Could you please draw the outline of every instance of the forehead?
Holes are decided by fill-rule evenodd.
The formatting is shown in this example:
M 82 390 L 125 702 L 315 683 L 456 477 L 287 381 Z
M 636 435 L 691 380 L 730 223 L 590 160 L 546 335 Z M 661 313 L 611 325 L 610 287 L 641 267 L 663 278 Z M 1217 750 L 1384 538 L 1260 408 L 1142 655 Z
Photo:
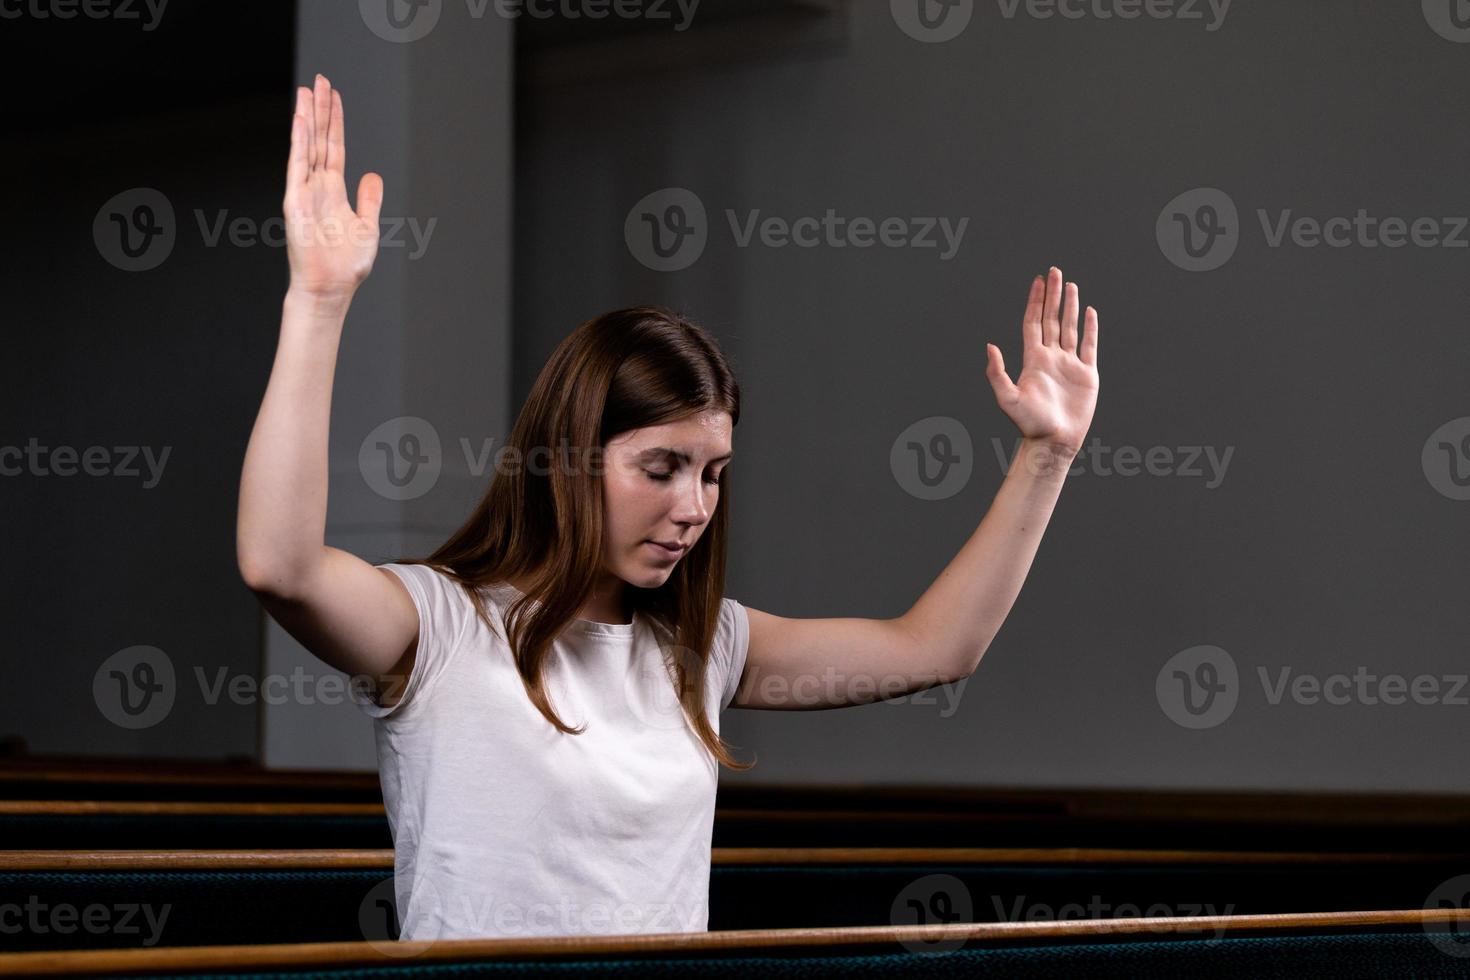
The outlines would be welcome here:
M 725 412 L 712 410 L 672 422 L 638 429 L 623 433 L 609 442 L 609 446 L 637 452 L 659 448 L 667 448 L 695 459 L 710 459 L 732 453 L 732 426 L 730 416 Z

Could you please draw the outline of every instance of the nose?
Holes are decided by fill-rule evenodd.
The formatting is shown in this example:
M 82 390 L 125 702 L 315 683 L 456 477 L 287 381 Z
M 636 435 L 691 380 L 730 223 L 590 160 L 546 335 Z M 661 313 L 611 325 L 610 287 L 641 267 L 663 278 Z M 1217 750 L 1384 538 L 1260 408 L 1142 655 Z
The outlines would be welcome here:
M 678 494 L 672 518 L 681 525 L 697 527 L 701 526 L 709 520 L 717 487 L 707 483 L 697 475 Z

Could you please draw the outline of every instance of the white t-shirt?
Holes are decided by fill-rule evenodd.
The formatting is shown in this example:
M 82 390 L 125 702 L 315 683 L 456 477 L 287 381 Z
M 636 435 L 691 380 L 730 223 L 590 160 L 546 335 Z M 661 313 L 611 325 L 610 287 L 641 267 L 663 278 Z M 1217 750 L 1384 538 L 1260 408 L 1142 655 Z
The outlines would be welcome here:
M 718 766 L 684 720 L 664 658 L 643 615 L 624 625 L 576 619 L 554 642 L 543 677 L 551 705 L 564 724 L 587 727 L 579 736 L 560 733 L 533 706 L 516 671 L 502 613 L 521 593 L 508 583 L 483 590 L 498 637 L 488 630 L 460 585 L 427 565 L 383 564 L 403 581 L 419 612 L 420 630 L 415 663 L 399 703 L 389 709 L 358 699 L 374 722 L 380 781 L 395 848 L 395 890 L 403 940 L 698 931 L 707 930 L 710 855 Z M 720 711 L 732 702 L 746 660 L 749 624 L 745 608 L 724 597 L 707 677 L 706 714 L 717 733 Z

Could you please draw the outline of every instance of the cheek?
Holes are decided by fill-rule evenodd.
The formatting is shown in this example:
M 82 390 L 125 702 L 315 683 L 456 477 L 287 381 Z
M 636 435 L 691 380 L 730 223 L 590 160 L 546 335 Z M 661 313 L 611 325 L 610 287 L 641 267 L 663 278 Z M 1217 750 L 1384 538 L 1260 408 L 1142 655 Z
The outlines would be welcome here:
M 635 536 L 641 541 L 651 524 L 656 524 L 668 508 L 667 492 L 662 485 L 639 474 L 608 476 L 604 483 L 605 520 L 613 534 Z

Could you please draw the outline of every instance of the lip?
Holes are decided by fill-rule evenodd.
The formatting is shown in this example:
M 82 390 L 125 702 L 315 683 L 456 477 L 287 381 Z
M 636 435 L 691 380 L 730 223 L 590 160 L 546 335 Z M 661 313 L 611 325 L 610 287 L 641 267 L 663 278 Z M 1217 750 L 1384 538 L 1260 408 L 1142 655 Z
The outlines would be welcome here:
M 676 559 L 682 556 L 687 550 L 687 546 L 679 546 L 671 548 L 661 543 L 653 541 L 648 541 L 644 543 L 651 547 L 662 557 L 669 559 Z

